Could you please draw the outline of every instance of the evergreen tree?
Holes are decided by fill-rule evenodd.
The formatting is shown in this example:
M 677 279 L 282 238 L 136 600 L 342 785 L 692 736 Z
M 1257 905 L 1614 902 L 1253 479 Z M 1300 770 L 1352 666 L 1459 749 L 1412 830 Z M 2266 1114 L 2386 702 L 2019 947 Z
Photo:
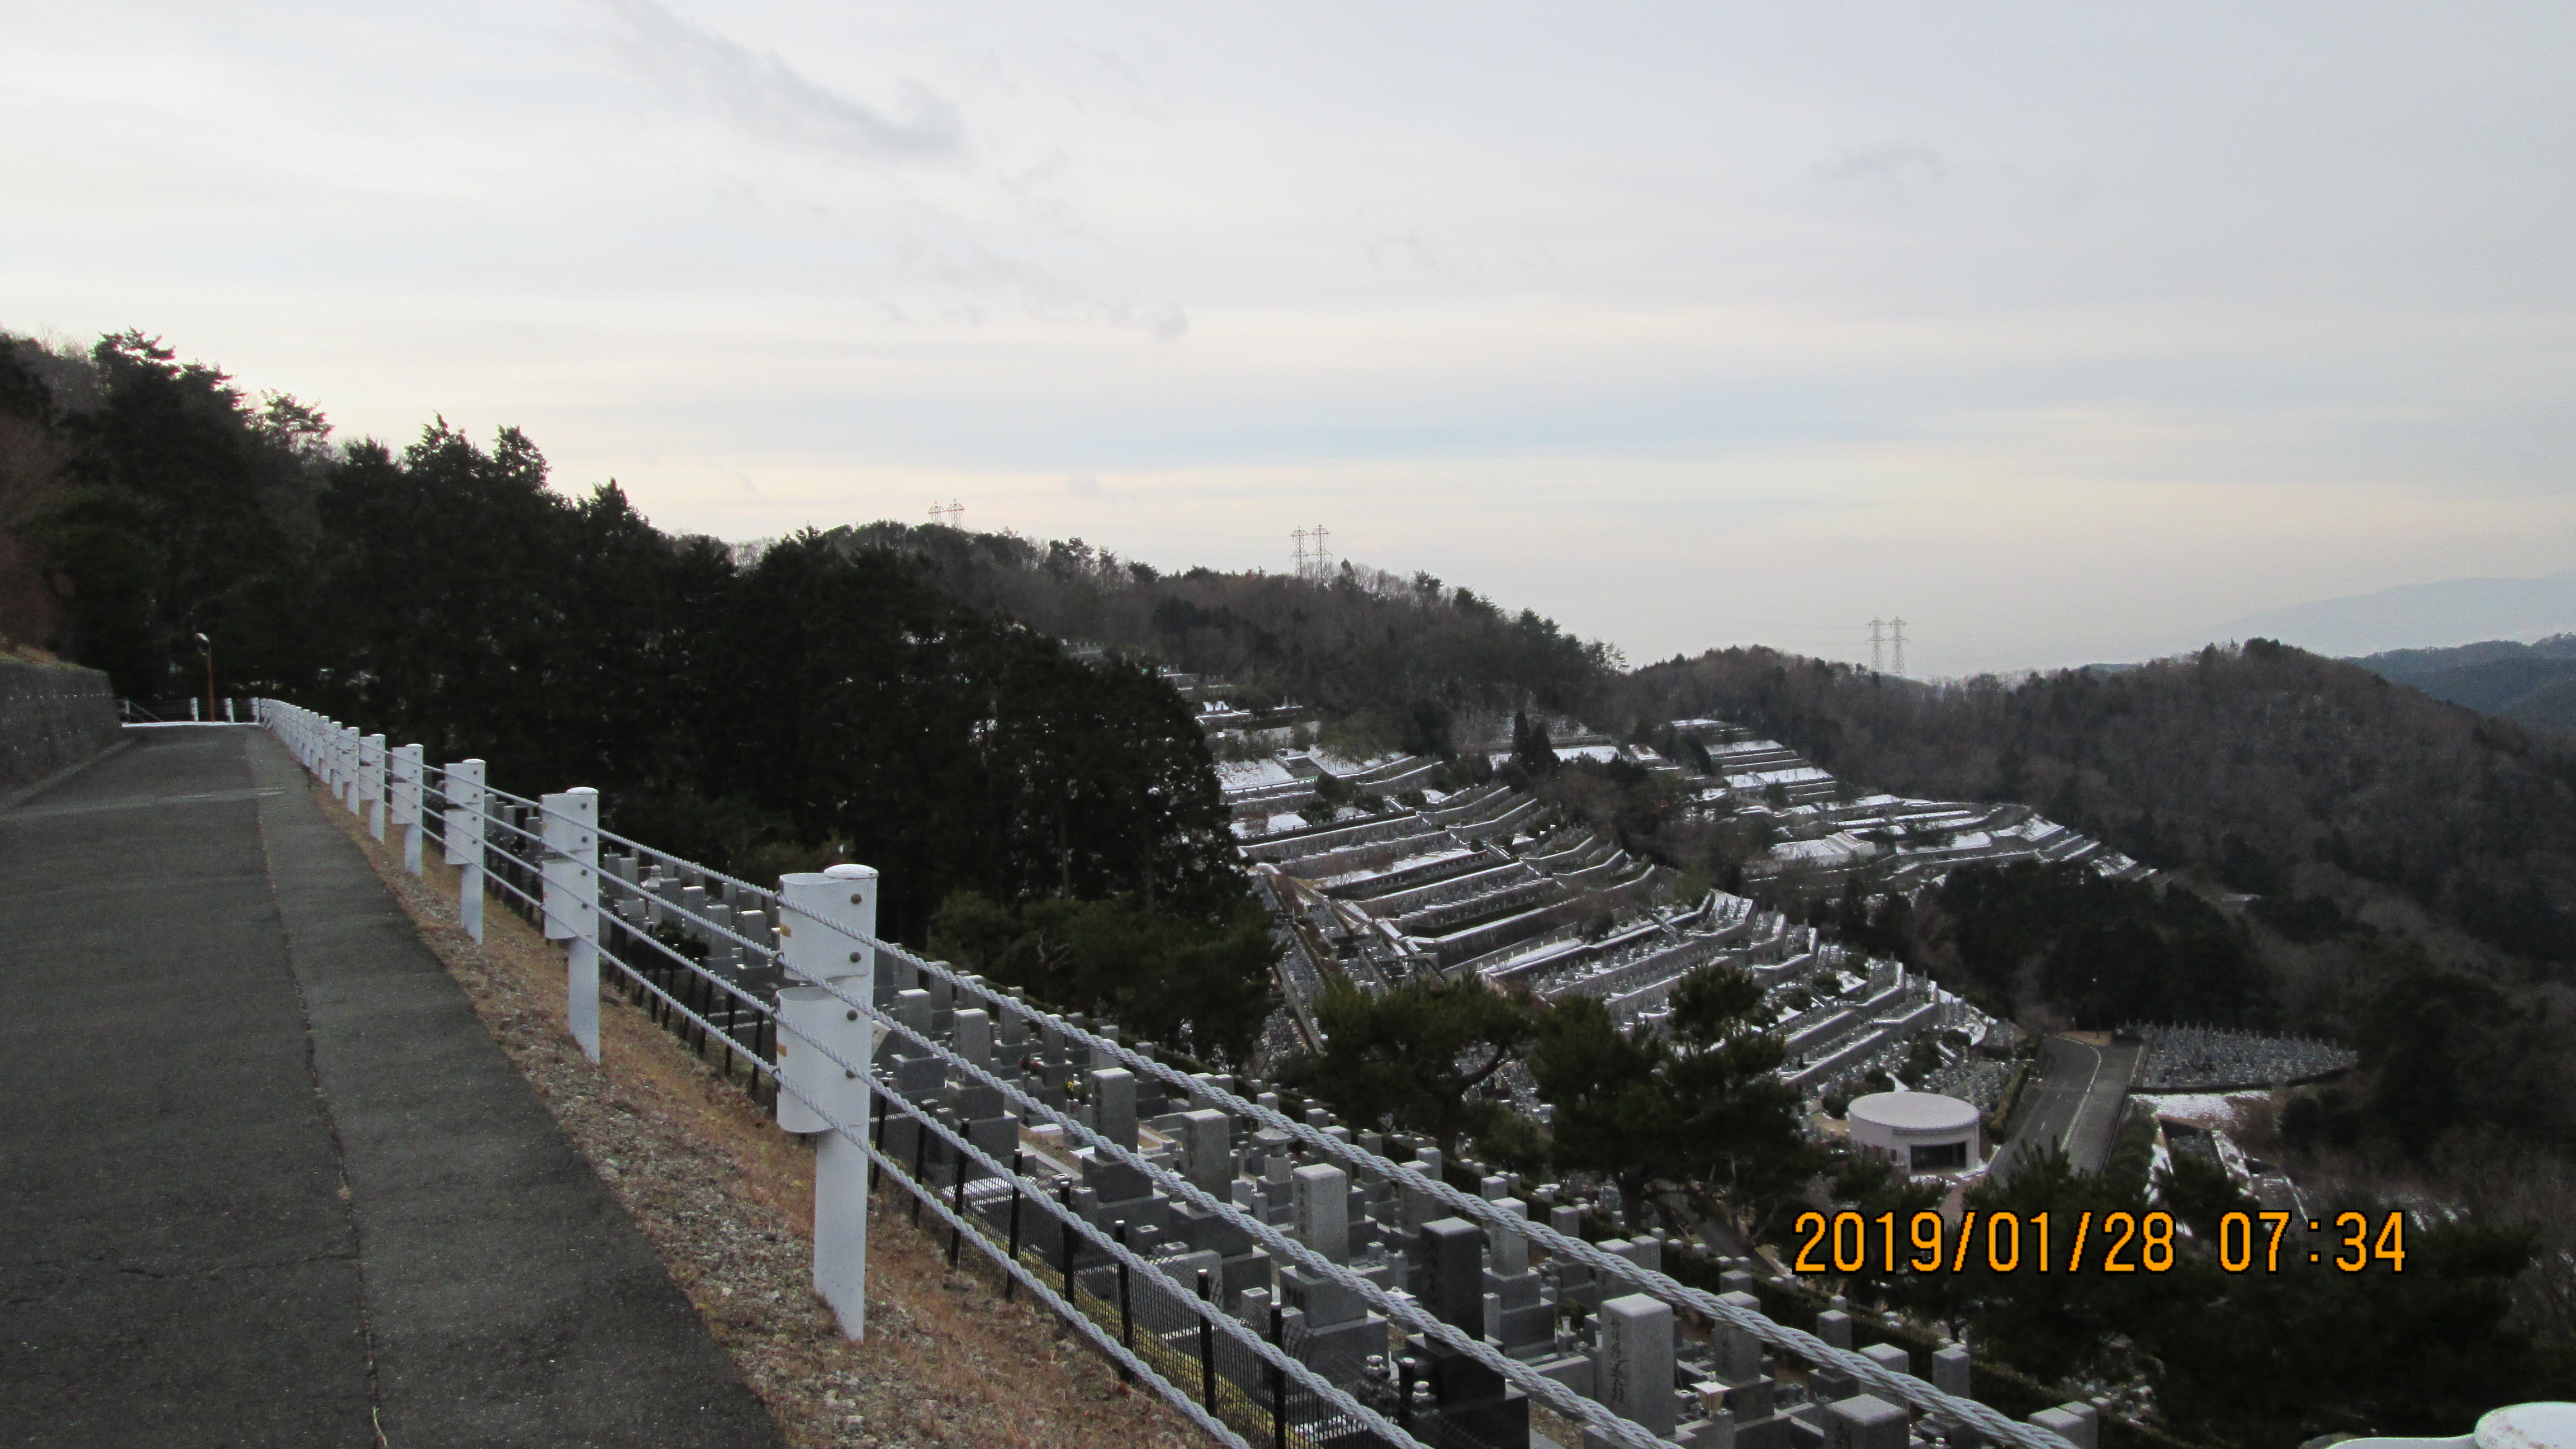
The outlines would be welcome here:
M 1348 1121 L 1365 1127 L 1428 1133 L 1453 1160 L 1469 1142 L 1527 1145 L 1507 1126 L 1509 1103 L 1478 1095 L 1504 1068 L 1524 1058 L 1539 1031 L 1537 1012 L 1528 996 L 1494 991 L 1478 980 L 1414 982 L 1382 992 L 1369 992 L 1334 974 L 1312 1008 L 1325 1045 L 1321 1053 L 1298 1060 L 1284 1076 L 1287 1083 L 1324 1101 Z
M 1560 1170 L 1593 1172 L 1616 1181 L 1633 1219 L 1669 1194 L 1704 1208 L 1722 1200 L 1753 1221 L 1765 1218 L 1813 1172 L 1814 1160 L 1799 1127 L 1796 1096 L 1775 1076 L 1784 1048 L 1754 1025 L 1762 989 L 1738 969 L 1711 967 L 1693 973 L 1676 986 L 1666 1033 L 1623 1033 L 1601 1001 L 1581 995 L 1560 1000 L 1545 1011 L 1529 1064 L 1541 1097 L 1554 1109 L 1552 1160 Z

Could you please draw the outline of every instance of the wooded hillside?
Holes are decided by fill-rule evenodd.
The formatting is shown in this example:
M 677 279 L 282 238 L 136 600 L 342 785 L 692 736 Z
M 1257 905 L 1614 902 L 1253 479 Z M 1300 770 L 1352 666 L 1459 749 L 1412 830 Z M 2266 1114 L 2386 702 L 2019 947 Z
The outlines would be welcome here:
M 108 671 L 121 695 L 178 708 L 204 685 L 198 635 L 210 640 L 222 694 L 281 696 L 426 748 L 430 759 L 486 758 L 494 784 L 526 794 L 587 783 L 605 792 L 608 828 L 748 876 L 854 858 L 883 867 L 886 929 L 920 943 L 940 902 L 961 891 L 1004 902 L 1134 900 L 1123 913 L 1130 971 L 1097 998 L 1056 1003 L 1091 1010 L 1185 972 L 1203 1021 L 1141 1011 L 1162 1040 L 1241 1054 L 1259 1025 L 1271 950 L 1233 853 L 1211 760 L 1191 709 L 1137 660 L 1074 661 L 1053 637 L 953 595 L 930 564 L 906 552 L 800 536 L 740 568 L 717 540 L 664 535 L 636 513 L 613 481 L 574 497 L 554 490 L 535 442 L 506 428 L 486 447 L 436 421 L 399 452 L 371 439 L 330 448 L 322 414 L 290 398 L 246 399 L 217 368 L 182 364 L 151 338 L 106 338 L 87 359 L 0 345 L 0 400 L 9 403 L 0 474 L 18 482 L 8 533 L 23 564 L 13 590 L 42 598 L 48 647 Z
M 2375 1071 L 2355 1133 L 2386 1133 L 2421 1152 L 2445 1131 L 2496 1127 L 2576 1142 L 2576 1054 L 2535 1025 L 2576 1005 L 2576 745 L 2432 699 L 2347 663 L 2260 641 L 2112 673 L 2074 670 L 2012 683 L 1988 678 L 1937 688 L 1759 648 L 1720 651 L 1637 670 L 1621 708 L 1641 717 L 1713 713 L 1766 729 L 1851 780 L 1916 796 L 2023 801 L 2217 897 L 2236 893 L 2260 951 L 2260 993 L 2277 999 L 2287 1024 L 2364 1043 Z
M 1421 573 L 1406 577 L 1345 565 L 1320 581 L 1269 573 L 1224 573 L 1198 568 L 1170 576 L 1071 539 L 1040 544 L 1012 535 L 879 523 L 824 534 L 834 544 L 902 551 L 927 561 L 956 595 L 1062 638 L 1145 651 L 1171 669 L 1224 678 L 1229 701 L 1259 709 L 1291 702 L 1316 709 L 1361 744 L 1425 754 L 1448 754 L 1483 742 L 1457 738 L 1462 710 L 1505 719 L 1517 708 L 1588 714 L 1617 675 L 1616 651 L 1565 633 L 1553 621 Z
M 2576 734 L 2576 635 L 2558 634 L 2529 644 L 2500 640 L 2449 648 L 2388 651 L 2351 661 L 2386 678 L 2432 696 L 2547 731 Z

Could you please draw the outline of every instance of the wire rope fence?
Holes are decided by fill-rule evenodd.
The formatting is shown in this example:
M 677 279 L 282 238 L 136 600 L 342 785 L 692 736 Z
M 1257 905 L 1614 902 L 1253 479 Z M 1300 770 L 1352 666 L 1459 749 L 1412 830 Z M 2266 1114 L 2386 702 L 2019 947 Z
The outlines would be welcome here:
M 1298 1120 L 1206 1073 L 1185 1073 L 1139 1048 L 876 935 L 874 871 L 848 865 L 763 887 L 600 828 L 598 793 L 576 789 L 530 798 L 490 786 L 479 760 L 443 765 L 282 701 L 256 701 L 255 716 L 379 842 L 397 835 L 405 870 L 419 875 L 430 846 L 459 871 L 459 923 L 478 941 L 487 897 L 565 947 L 569 1031 L 597 1061 L 599 992 L 616 989 L 788 1129 L 817 1140 L 815 1284 L 853 1338 L 863 1333 L 867 1194 L 890 1181 L 913 1220 L 946 1235 L 948 1257 L 1048 1306 L 1134 1380 L 1227 1445 L 1524 1449 L 1531 1406 L 1543 1406 L 1596 1445 L 1729 1444 L 1737 1433 L 1841 1432 L 1859 1442 L 1938 1426 L 2024 1449 L 2092 1448 L 2082 1405 L 2018 1421 L 1885 1362 L 1768 1319 L 1748 1293 L 1711 1293 L 1441 1178 L 1436 1160 L 1397 1163 L 1321 1120 Z M 1588 1284 L 1594 1336 L 1559 1329 L 1504 1352 L 1490 1293 L 1527 1319 L 1538 1299 L 1532 1249 L 1544 1251 L 1554 1284 Z M 1675 1384 L 1675 1310 L 1705 1319 L 1735 1373 L 1723 1406 Z M 1852 1391 L 1830 1402 L 1774 1404 L 1768 1350 Z

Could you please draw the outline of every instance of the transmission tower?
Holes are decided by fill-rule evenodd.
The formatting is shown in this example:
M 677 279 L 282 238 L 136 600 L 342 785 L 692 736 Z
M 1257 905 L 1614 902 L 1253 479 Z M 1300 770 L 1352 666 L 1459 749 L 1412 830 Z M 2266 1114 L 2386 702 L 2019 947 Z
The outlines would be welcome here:
M 1906 622 L 1901 617 L 1891 620 L 1889 626 L 1892 631 L 1893 672 L 1902 678 L 1907 676 L 1907 668 L 1905 658 L 1905 634 Z
M 1296 571 L 1300 578 L 1321 579 L 1328 575 L 1330 568 L 1330 556 L 1327 546 L 1330 531 L 1319 523 L 1311 529 L 1301 528 L 1292 531 L 1292 538 L 1295 542 Z
M 934 502 L 929 511 L 933 525 L 944 523 L 955 528 L 964 511 L 962 504 L 952 499 L 948 504 L 944 505 Z
M 1869 621 L 1870 667 L 1873 673 L 1884 672 L 1884 635 L 1885 621 L 1875 618 Z

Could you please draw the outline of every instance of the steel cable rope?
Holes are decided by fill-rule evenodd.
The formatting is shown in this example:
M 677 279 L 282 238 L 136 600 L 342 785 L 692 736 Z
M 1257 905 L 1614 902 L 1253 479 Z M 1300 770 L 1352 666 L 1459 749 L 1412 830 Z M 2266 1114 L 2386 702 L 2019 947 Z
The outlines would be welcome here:
M 1681 1283 L 1667 1275 L 1607 1253 L 1534 1220 L 1511 1218 L 1437 1179 L 1328 1136 L 1311 1127 L 1190 1076 L 984 986 L 894 944 L 844 931 L 845 935 L 930 974 L 935 979 L 1058 1031 L 1184 1091 L 1191 1099 L 1225 1104 L 1239 1115 L 1283 1131 L 1323 1153 L 1365 1167 L 1500 1230 L 1520 1233 L 1563 1256 L 1692 1308 L 1817 1365 L 1834 1365 L 1863 1383 L 1922 1409 L 1961 1420 L 1996 1438 L 2031 1449 L 2074 1449 L 2069 1441 L 2039 1426 L 2018 1422 L 1977 1401 L 1948 1395 L 1913 1375 L 1896 1373 L 1865 1357 Z M 1120 1159 L 1250 1229 L 1252 1236 L 1285 1244 L 1289 1255 L 1389 1310 L 1390 1317 L 1420 1324 L 1426 1333 L 1456 1347 L 1555 1406 L 1562 1387 L 1441 1322 L 1400 1304 L 1376 1285 L 1312 1254 L 1304 1245 L 1213 1197 L 1020 1091 L 882 1013 L 873 1004 L 854 1001 L 825 982 L 826 992 L 965 1070 L 999 1091 L 1108 1149 Z M 1643 1449 L 1661 1442 L 1626 1420 L 1609 1415 L 1608 1432 Z M 774 902 L 776 894 L 653 850 L 658 858 L 693 869 Z M 706 926 L 774 960 L 776 952 L 709 920 Z M 1608 1412 L 1579 1397 L 1568 1416 L 1586 1420 Z M 544 811 L 541 804 L 487 786 L 491 794 Z M 504 828 L 543 844 L 540 838 L 504 821 Z M 542 904 L 503 882 L 505 888 L 543 910 Z M 823 1054 L 851 1071 L 852 1067 L 827 1050 Z M 699 919 L 682 907 L 669 906 L 684 916 Z
M 725 883 L 762 899 L 774 902 L 779 898 L 774 890 L 749 883 L 605 830 L 596 831 L 603 841 L 611 841 L 628 847 L 633 850 Z
M 974 1241 L 978 1249 L 1080 1331 L 1122 1367 L 1138 1375 L 1200 1427 L 1236 1449 L 1252 1449 L 1239 1434 L 1165 1379 L 1159 1371 L 1023 1264 L 996 1250 L 983 1230 L 952 1210 L 939 1194 L 911 1177 L 902 1165 L 867 1140 L 866 1134 L 834 1120 L 801 1092 L 788 1085 L 789 1093 L 832 1125 L 829 1130 L 860 1148 L 888 1176 L 913 1188 L 916 1199 L 929 1205 L 938 1221 Z M 1041 1191 L 1027 1196 L 1053 1212 L 1068 1229 L 1078 1229 L 1088 1237 L 1096 1231 L 1075 1216 L 1064 1215 Z M 1208 1315 L 1219 1327 L 1248 1336 L 1250 1331 L 1226 1314 Z M 1115 1244 L 1093 1238 L 1093 1243 L 1157 1272 Z M 1307 1378 L 1311 1373 L 1292 1359 L 1284 1362 L 1292 1377 Z M 916 1114 L 916 1122 L 945 1136 L 949 1134 Z M 1420 1441 L 1388 1424 L 1406 1442 L 1420 1446 Z M 1246 1339 L 1258 1350 L 1270 1348 L 1255 1335 Z M 1385 1424 L 1363 1406 L 1354 1405 L 1363 1416 Z M 899 1103 L 904 1100 L 889 1090 L 886 1095 Z M 1004 1173 L 1015 1185 L 1026 1181 Z M 916 1112 L 910 1103 L 904 1103 L 906 1112 Z M 1329 1384 L 1322 1384 L 1325 1393 L 1334 1393 Z
M 1637 1283 L 1669 1302 L 1679 1302 L 1816 1364 L 1830 1364 L 1921 1409 L 1961 1419 L 1994 1437 L 2032 1449 L 2074 1449 L 2070 1442 L 2039 1426 L 2018 1422 L 1979 1402 L 1946 1394 L 1922 1379 L 1888 1370 L 1874 1361 L 1683 1284 L 1665 1274 L 1615 1256 L 1533 1220 L 1511 1218 L 1448 1184 L 1349 1144 L 1132 1051 L 1121 1045 L 964 980 L 958 973 L 880 939 L 853 937 L 947 983 L 1008 1006 L 1020 1015 L 1056 1025 L 1061 1032 L 1185 1091 L 1194 1100 L 1219 1102 L 1245 1116 L 1287 1132 L 1323 1152 L 1366 1167 L 1416 1189 L 1493 1227 L 1523 1234 L 1559 1253 L 1623 1281 Z
M 495 887 L 516 897 L 542 916 L 546 913 L 544 904 L 539 897 L 531 895 L 493 873 L 486 870 L 483 883 L 488 887 Z
M 640 883 L 628 882 L 618 875 L 595 867 L 600 879 L 611 882 L 636 898 L 697 924 L 742 946 L 769 962 L 777 962 L 778 948 L 741 934 L 733 927 L 654 894 Z M 697 869 L 692 863 L 658 852 L 651 852 L 664 862 L 687 869 Z M 778 899 L 774 894 L 734 882 L 739 888 L 765 900 L 774 902 Z M 575 905 L 587 904 L 597 908 L 603 903 L 594 898 L 588 901 L 576 900 Z
M 999 1163 L 923 1113 L 920 1108 L 883 1083 L 870 1083 L 920 1124 L 1024 1191 L 1024 1198 L 1132 1268 L 1157 1273 L 1150 1263 L 1098 1234 L 1098 1230 L 1075 1215 L 1067 1215 L 1040 1184 L 1002 1169 Z M 1210 1416 L 1125 1346 L 1115 1342 L 1080 1309 L 1037 1280 L 1022 1264 L 1010 1263 L 1012 1274 L 1078 1325 L 1116 1359 L 1146 1377 L 1162 1395 L 1184 1409 L 1194 1421 L 1240 1449 L 1250 1448 L 1232 1429 Z M 1339 1409 L 1414 1444 L 1421 1443 L 1275 1347 L 1229 1314 L 1202 1310 L 1201 1315 L 1240 1346 L 1249 1347 L 1257 1358 L 1282 1372 Z M 600 955 L 679 1016 L 709 1034 L 730 1039 L 731 1035 L 686 1005 L 602 943 Z M 632 930 L 628 932 L 660 949 L 681 967 L 764 1014 L 775 1017 L 772 1009 L 643 931 Z M 908 1172 L 866 1141 L 864 1135 L 831 1118 L 791 1084 L 787 1090 L 831 1125 L 829 1129 L 858 1145 L 902 1182 L 921 1187 Z M 765 955 L 774 956 L 775 952 L 673 905 L 674 912 L 704 924 Z M 935 1194 L 922 1189 L 915 1194 L 931 1204 L 936 1215 L 958 1229 L 966 1226 Z M 627 888 L 637 898 L 668 905 L 620 877 L 602 872 L 600 877 Z M 542 836 L 495 817 L 489 817 L 523 839 L 542 845 Z M 782 1081 L 775 1061 L 747 1051 L 742 1054 L 769 1071 L 774 1081 Z M 981 1251 L 1001 1262 L 979 1228 L 973 1234 Z M 809 1041 L 828 1059 L 855 1073 L 855 1068 L 836 1054 Z M 502 887 L 543 911 L 543 904 L 504 881 Z M 573 905 L 598 907 L 596 899 L 584 900 L 576 889 Z M 691 864 L 658 852 L 651 853 L 683 867 Z M 734 885 L 758 894 L 766 894 L 735 880 Z M 506 792 L 496 792 L 506 800 L 515 799 Z
M 1037 1201 L 1044 1211 L 1127 1269 L 1167 1278 L 1161 1269 L 1075 1212 L 1068 1212 L 1045 1192 L 1047 1185 L 1011 1172 L 996 1159 L 890 1087 L 877 1083 L 874 1088 L 916 1123 L 1024 1194 L 1023 1202 Z M 1232 1315 L 1183 1291 L 1175 1282 L 1172 1297 L 1191 1306 L 1193 1315 L 1210 1323 L 1231 1340 L 1346 1415 L 1417 1446 L 1423 1442 L 1354 1397 Z M 948 1208 L 931 1185 L 914 1178 L 873 1145 L 869 1151 L 955 1229 L 972 1226 Z M 981 1227 L 971 1227 L 981 1249 L 999 1261 Z M 832 1129 L 851 1141 L 852 1128 L 834 1122 Z M 837 1056 L 823 1049 L 825 1057 L 838 1062 Z M 815 1104 L 797 1093 L 810 1109 Z
M 630 897 L 657 906 L 724 936 L 774 963 L 778 954 L 773 947 L 765 946 L 683 906 L 665 901 L 642 887 L 592 865 L 592 879 L 610 883 L 630 893 Z M 620 918 L 618 923 L 634 935 L 765 1016 L 775 1016 L 775 1008 L 744 991 L 686 957 L 650 933 Z M 587 908 L 597 915 L 606 904 L 595 886 L 587 895 L 577 885 L 562 888 L 573 910 Z M 523 839 L 538 845 L 550 859 L 569 859 L 573 858 L 544 846 L 541 833 L 532 832 L 496 816 L 485 817 Z M 505 881 L 499 880 L 487 870 L 484 877 L 546 914 L 550 914 L 543 902 Z M 616 959 L 603 942 L 593 942 L 603 956 Z M 618 964 L 631 972 L 634 968 L 619 959 Z M 676 864 L 688 865 L 674 857 L 664 857 Z M 729 1037 L 728 1033 L 718 1031 L 716 1035 Z
M 1177 1389 L 1150 1365 L 1114 1340 L 1080 1308 L 1058 1295 L 1021 1264 L 1009 1263 L 1007 1268 L 1034 1293 L 1053 1306 L 1122 1364 L 1144 1376 L 1162 1396 L 1183 1409 L 1196 1423 L 1236 1449 L 1252 1449 L 1233 1429 L 1201 1410 L 1191 1398 Z M 604 947 L 601 956 L 675 1012 L 703 1030 L 721 1036 L 724 1032 Z M 790 1085 L 786 1089 L 831 1125 L 829 1129 L 867 1151 L 869 1156 L 900 1181 L 920 1187 L 903 1168 L 867 1142 L 865 1134 L 833 1119 L 801 1092 Z M 1210 1314 L 1211 1319 L 1224 1319 L 1218 1326 L 1251 1345 L 1259 1356 L 1269 1363 L 1268 1345 L 1229 1315 Z M 1027 1199 L 1061 1220 L 1068 1216 L 1035 1184 L 1005 1173 L 1001 1174 L 1028 1190 Z M 945 1138 L 952 1136 L 944 1128 L 922 1116 L 917 1107 L 889 1089 L 878 1087 L 886 1096 L 902 1106 L 904 1111 Z M 950 1226 L 963 1229 L 965 1225 L 932 1192 L 919 1191 L 915 1194 L 930 1203 L 938 1216 L 949 1221 Z M 1278 1365 L 1302 1382 L 1312 1379 L 1312 1371 L 1280 1354 Z M 674 959 L 695 974 L 721 985 L 726 985 L 696 964 L 674 954 Z M 979 1228 L 972 1233 L 980 1250 L 1002 1263 L 1002 1255 L 995 1253 Z M 1097 1231 L 1075 1217 L 1069 1224 L 1089 1236 Z M 1334 1392 L 1330 1384 L 1317 1381 L 1307 1384 L 1329 1396 Z M 997 1165 L 969 1144 L 964 1145 L 988 1166 Z M 775 1061 L 761 1061 L 779 1082 Z M 851 1066 L 826 1050 L 823 1054 L 850 1070 Z M 1350 1405 L 1366 1416 L 1366 1406 Z M 1141 1259 L 1135 1259 L 1133 1265 L 1148 1267 Z M 1123 1254 L 1125 1250 L 1101 1243 Z M 745 1053 L 758 1061 L 756 1054 Z
M 710 971 L 702 963 L 693 960 L 645 930 L 637 929 L 631 922 L 619 921 L 627 933 L 666 955 L 676 964 L 704 978 L 742 1004 L 764 1016 L 775 1017 L 775 1007 Z M 630 971 L 641 969 L 624 962 L 603 942 L 599 947 L 602 958 L 613 960 Z
M 1394 1319 L 1472 1358 L 1562 1414 L 1636 1449 L 1669 1449 L 1655 1434 L 1481 1342 L 1481 1338 L 1429 1315 L 1410 1294 L 1400 1298 L 1344 1266 L 1330 1262 L 1298 1240 L 1145 1158 L 1073 1117 L 1051 1107 L 870 1004 L 858 1001 L 826 982 L 814 982 L 829 995 L 911 1041 L 1005 1097 L 1058 1123 L 1166 1188 L 1172 1194 L 1230 1220 L 1278 1254 L 1350 1290 Z M 825 1048 L 821 1053 L 847 1070 L 855 1068 Z
M 826 1121 L 829 1130 L 867 1151 L 881 1169 L 908 1186 L 953 1229 L 966 1230 L 984 1252 L 1074 1322 L 1121 1363 L 1144 1374 L 1162 1394 L 1190 1412 L 1192 1419 L 1230 1443 L 1250 1449 L 1232 1429 L 1213 1419 L 1129 1349 L 1115 1341 L 1081 1309 L 1045 1285 L 1030 1270 L 995 1251 L 981 1227 L 967 1223 L 899 1163 L 869 1142 L 865 1130 L 838 1121 L 778 1071 L 775 1061 L 762 1061 L 785 1091 Z M 958 1135 L 870 1073 L 871 1086 L 916 1122 L 1023 1192 L 1023 1205 L 1034 1205 L 1131 1269 L 1160 1273 L 1151 1263 L 1105 1236 L 1078 1214 L 1066 1212 L 1047 1191 L 1047 1185 L 1002 1168 L 998 1161 Z M 1178 1295 L 1236 1343 L 1345 1411 L 1418 1445 L 1418 1441 L 1265 1340 L 1239 1320 L 1187 1295 Z M 602 955 L 677 1014 L 703 1030 L 723 1034 L 715 1025 L 613 954 Z M 846 1072 L 857 1074 L 857 1067 L 817 1042 L 805 1043 Z M 706 977 L 703 968 L 679 958 L 692 972 Z
M 872 1088 L 914 1120 L 919 1129 L 928 1130 L 979 1165 L 1024 1193 L 1023 1203 L 1033 1202 L 1114 1260 L 1132 1269 L 1163 1276 L 1162 1269 L 1104 1233 L 1077 1212 L 1068 1212 L 1047 1192 L 1050 1185 L 1014 1172 L 896 1090 L 870 1074 Z M 1213 1324 L 1239 1345 L 1250 1348 L 1263 1362 L 1282 1371 L 1347 1414 L 1418 1445 L 1422 1442 L 1285 1352 L 1232 1315 L 1175 1287 L 1174 1295 L 1193 1306 L 1193 1314 Z M 890 1173 L 919 1189 L 916 1195 L 933 1206 L 953 1226 L 963 1226 L 962 1221 L 947 1210 L 937 1194 L 876 1147 L 868 1145 L 871 1157 L 885 1164 Z M 853 1129 L 834 1120 L 783 1075 L 779 1078 L 785 1089 L 827 1121 L 843 1138 L 865 1145 L 863 1133 L 854 1138 Z M 953 1063 L 988 1079 L 987 1083 L 1046 1112 L 1052 1111 L 978 1069 L 972 1063 L 941 1050 Z M 937 1050 L 936 1044 L 873 1008 L 861 1008 L 877 1024 Z M 802 1045 L 855 1076 L 859 1069 L 824 1044 L 800 1036 Z M 1350 1276 L 1309 1252 L 1303 1255 L 1351 1282 L 1384 1295 L 1366 1280 Z M 1638 1449 L 1670 1449 L 1648 1432 L 1642 1439 L 1629 1439 Z M 1303 1252 L 1303 1247 L 1264 1224 L 1260 1228 L 1274 1238 Z M 845 1004 L 858 1008 L 859 1004 L 825 986 L 826 991 Z M 1226 1215 L 1248 1226 L 1253 1221 L 1229 1208 Z M 990 1249 L 979 1226 L 973 1233 L 988 1254 Z M 1613 1426 L 1627 1423 L 1596 1408 Z M 1103 1143 L 1110 1141 L 1084 1128 L 1084 1133 Z M 1191 1193 L 1212 1204 L 1214 1200 L 1192 1188 Z
M 537 858 L 530 860 L 503 849 L 504 857 L 524 867 L 534 867 L 540 875 L 540 888 L 546 883 L 542 880 L 544 865 L 553 860 L 571 861 L 577 858 L 546 845 L 541 831 L 531 831 L 498 815 L 486 813 L 485 819 L 537 848 Z M 570 927 L 571 922 L 560 918 L 555 909 L 540 897 L 532 896 L 486 869 L 483 873 L 486 882 L 499 885 L 530 905 L 544 922 L 555 922 Z M 588 907 L 595 920 L 601 902 L 595 886 L 586 896 L 575 886 L 562 887 L 569 910 L 578 911 Z M 537 806 L 542 817 L 565 819 Z M 601 874 L 595 864 L 587 868 L 594 879 Z

